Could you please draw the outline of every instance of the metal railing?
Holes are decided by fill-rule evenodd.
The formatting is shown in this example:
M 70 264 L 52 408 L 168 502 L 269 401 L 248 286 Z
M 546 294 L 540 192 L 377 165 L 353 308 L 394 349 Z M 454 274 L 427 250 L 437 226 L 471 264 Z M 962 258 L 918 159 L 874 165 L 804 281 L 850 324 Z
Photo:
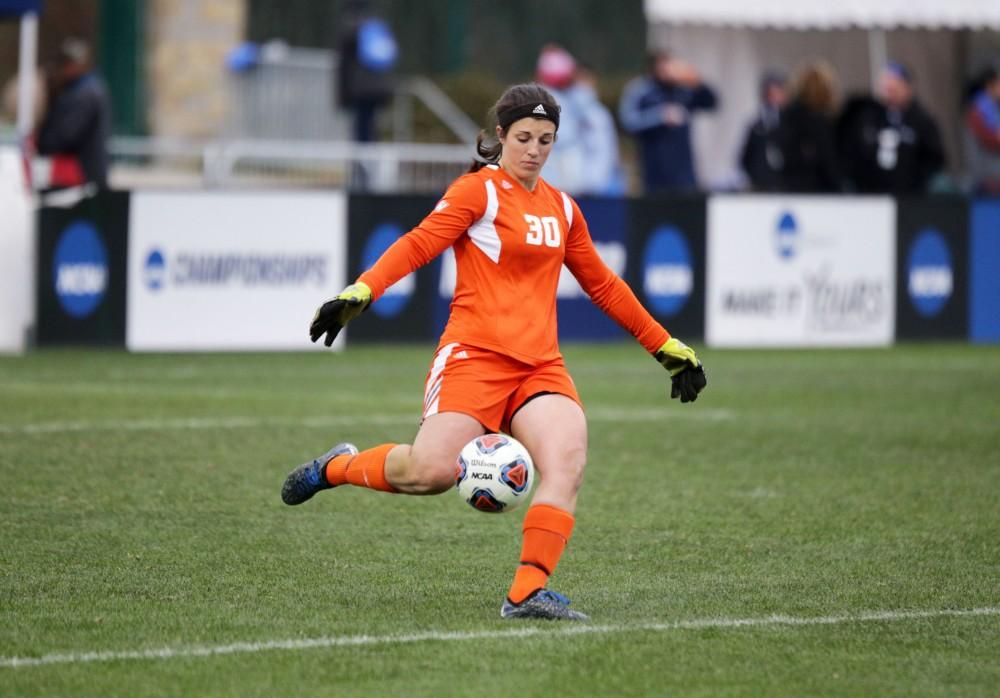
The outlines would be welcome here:
M 336 74 L 338 59 L 336 52 L 320 49 L 289 47 L 277 42 L 262 46 L 259 61 L 250 69 L 228 73 L 226 81 L 230 116 L 224 131 L 225 137 L 284 140 L 344 140 L 349 137 L 352 114 L 338 107 Z M 393 139 L 397 141 L 413 141 L 413 101 L 419 101 L 461 142 L 474 142 L 480 128 L 431 80 L 423 76 L 397 76 L 391 110 Z
M 474 143 L 481 128 L 470 118 L 431 80 L 422 76 L 413 76 L 399 81 L 393 103 L 393 130 L 396 141 L 413 141 L 413 129 L 412 102 L 417 99 L 426 107 L 463 143 Z
M 244 186 L 336 186 L 366 191 L 439 192 L 468 167 L 479 128 L 432 80 L 421 76 L 398 77 L 393 103 L 383 114 L 391 120 L 394 142 L 360 143 L 350 141 L 352 114 L 337 107 L 336 84 L 337 55 L 330 50 L 290 47 L 274 41 L 261 47 L 258 60 L 251 68 L 227 73 L 228 116 L 218 140 L 198 141 L 169 138 L 114 138 L 109 145 L 113 160 L 112 183 L 119 188 L 145 184 L 221 187 Z M 417 101 L 437 117 L 462 145 L 414 143 L 413 107 Z
M 411 143 L 358 143 L 350 141 L 217 140 L 202 142 L 162 138 L 115 137 L 109 144 L 114 163 L 111 179 L 116 186 L 128 186 L 130 175 L 132 181 L 150 181 L 152 172 L 159 171 L 159 184 L 170 183 L 187 172 L 187 183 L 210 187 L 258 186 L 335 186 L 379 192 L 440 192 L 469 166 L 473 153 L 472 146 Z

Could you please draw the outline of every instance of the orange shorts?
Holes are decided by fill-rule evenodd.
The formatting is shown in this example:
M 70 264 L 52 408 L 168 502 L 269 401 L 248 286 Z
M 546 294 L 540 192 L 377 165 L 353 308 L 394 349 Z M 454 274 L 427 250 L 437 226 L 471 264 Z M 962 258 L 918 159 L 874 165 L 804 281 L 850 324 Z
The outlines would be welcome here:
M 489 431 L 509 431 L 511 418 L 531 397 L 541 393 L 555 393 L 569 397 L 583 406 L 562 357 L 534 366 L 490 350 L 454 343 L 450 343 L 439 348 L 433 359 L 426 381 L 423 418 L 442 412 L 457 412 L 469 415 L 476 419 Z

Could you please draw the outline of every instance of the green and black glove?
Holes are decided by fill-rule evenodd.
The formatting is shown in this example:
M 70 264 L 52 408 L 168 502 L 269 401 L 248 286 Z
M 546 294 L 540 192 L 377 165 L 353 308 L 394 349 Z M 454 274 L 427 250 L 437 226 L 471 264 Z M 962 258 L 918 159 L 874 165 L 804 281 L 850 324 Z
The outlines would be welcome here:
M 323 334 L 327 335 L 324 341 L 325 346 L 331 346 L 336 337 L 344 326 L 363 312 L 370 305 L 372 298 L 372 293 L 370 288 L 362 282 L 357 282 L 346 288 L 339 294 L 319 307 L 316 312 L 310 326 L 310 333 L 311 341 L 316 342 Z
M 670 373 L 672 381 L 671 398 L 680 398 L 682 403 L 692 402 L 697 399 L 698 395 L 707 385 L 707 380 L 703 366 L 692 349 L 676 338 L 671 338 L 656 352 L 655 357 Z

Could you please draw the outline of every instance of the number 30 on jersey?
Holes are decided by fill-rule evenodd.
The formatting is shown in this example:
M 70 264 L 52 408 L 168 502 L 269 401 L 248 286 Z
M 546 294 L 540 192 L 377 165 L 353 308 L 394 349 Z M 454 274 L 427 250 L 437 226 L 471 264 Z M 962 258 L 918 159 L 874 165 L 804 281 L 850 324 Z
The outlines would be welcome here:
M 544 243 L 548 247 L 559 248 L 561 241 L 561 234 L 558 219 L 552 216 L 540 217 L 528 214 L 523 215 L 529 226 L 526 238 L 526 244 L 540 246 Z

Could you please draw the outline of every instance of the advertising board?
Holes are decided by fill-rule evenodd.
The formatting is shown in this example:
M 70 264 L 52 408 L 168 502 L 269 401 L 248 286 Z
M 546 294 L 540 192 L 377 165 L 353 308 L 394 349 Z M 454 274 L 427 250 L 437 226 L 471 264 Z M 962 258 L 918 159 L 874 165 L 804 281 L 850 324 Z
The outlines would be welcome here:
M 878 346 L 891 344 L 894 337 L 896 275 L 895 242 L 895 207 L 892 199 L 879 197 L 765 196 L 720 196 L 710 199 L 708 210 L 706 341 L 713 347 L 763 347 Z
M 346 235 L 345 200 L 343 193 L 279 192 L 138 192 L 132 198 L 128 263 L 127 346 L 132 351 L 301 350 L 313 348 L 307 333 L 313 312 L 320 303 L 340 291 L 345 284 Z

